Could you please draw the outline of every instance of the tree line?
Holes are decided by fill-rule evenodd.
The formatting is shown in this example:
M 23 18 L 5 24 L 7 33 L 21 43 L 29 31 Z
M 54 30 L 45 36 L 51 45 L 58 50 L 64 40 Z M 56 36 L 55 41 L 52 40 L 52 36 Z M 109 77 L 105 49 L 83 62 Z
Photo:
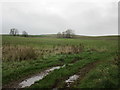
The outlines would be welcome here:
M 14 28 L 10 29 L 10 35 L 15 36 L 19 36 L 19 32 L 18 29 Z M 25 31 L 22 31 L 22 36 L 27 37 L 28 35 L 29 34 Z
M 75 34 L 74 33 L 72 29 L 68 29 L 68 30 L 62 32 L 58 32 L 57 35 L 58 38 L 73 38 Z
M 66 31 L 60 32 L 57 33 L 57 37 L 60 38 L 73 38 L 75 35 L 72 29 L 67 29 Z M 19 32 L 18 29 L 14 28 L 10 29 L 10 35 L 15 36 L 19 36 Z M 22 36 L 27 37 L 28 37 L 28 33 L 26 31 L 22 31 Z

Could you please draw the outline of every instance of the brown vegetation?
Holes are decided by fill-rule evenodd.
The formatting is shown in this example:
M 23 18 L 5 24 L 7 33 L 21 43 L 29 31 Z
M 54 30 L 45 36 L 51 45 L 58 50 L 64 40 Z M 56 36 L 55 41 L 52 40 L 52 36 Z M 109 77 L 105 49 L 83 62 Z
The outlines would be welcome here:
M 42 58 L 47 55 L 58 54 L 72 54 L 79 53 L 84 51 L 84 47 L 81 43 L 80 45 L 70 45 L 60 46 L 56 46 L 51 49 L 44 49 L 46 48 L 40 49 L 34 49 L 31 47 L 20 46 L 6 45 L 3 46 L 2 51 L 3 56 L 2 58 L 3 62 L 4 60 L 11 61 L 15 61 L 28 60 L 32 59 L 34 60 L 38 58 L 38 57 L 41 58 Z
M 10 61 L 8 60 L 12 61 L 16 61 L 15 60 L 19 61 L 23 60 L 36 59 L 37 55 L 37 54 L 34 49 L 30 47 L 24 47 L 26 46 L 22 47 L 24 46 L 19 46 L 5 45 L 7 46 L 3 46 L 2 51 L 2 57 L 3 55 L 2 60 L 4 61 L 5 60 Z
M 81 45 L 68 45 L 56 47 L 54 49 L 55 53 L 68 54 L 72 54 L 79 53 L 84 51 L 84 45 L 80 44 Z

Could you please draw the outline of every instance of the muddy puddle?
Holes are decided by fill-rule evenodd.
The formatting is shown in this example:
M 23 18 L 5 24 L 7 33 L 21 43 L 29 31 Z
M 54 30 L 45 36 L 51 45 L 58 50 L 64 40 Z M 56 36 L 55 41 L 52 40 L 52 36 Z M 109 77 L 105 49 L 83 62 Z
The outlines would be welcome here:
M 20 83 L 19 84 L 17 87 L 18 88 L 23 88 L 28 87 L 35 83 L 37 81 L 41 80 L 51 72 L 57 69 L 59 69 L 65 67 L 65 65 L 61 66 L 59 66 L 53 67 L 44 71 L 37 75 L 31 77 L 25 80 Z
M 68 79 L 65 81 L 66 85 L 66 87 L 69 87 L 71 83 L 72 83 L 78 79 L 79 77 L 79 75 L 72 75 L 74 76 L 70 76 L 69 79 Z

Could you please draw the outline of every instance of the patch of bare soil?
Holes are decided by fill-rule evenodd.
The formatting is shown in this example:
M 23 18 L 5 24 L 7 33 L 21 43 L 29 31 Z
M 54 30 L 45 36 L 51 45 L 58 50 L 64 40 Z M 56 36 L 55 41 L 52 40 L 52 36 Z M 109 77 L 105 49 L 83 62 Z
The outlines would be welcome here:
M 58 66 L 50 68 L 49 68 L 46 70 L 44 70 L 36 74 L 29 75 L 25 77 L 23 77 L 23 78 L 16 81 L 12 82 L 9 84 L 5 85 L 2 87 L 3 89 L 10 88 L 21 88 L 28 87 L 33 84 L 36 83 L 34 82 L 42 79 L 51 72 L 55 70 L 55 69 L 59 69 L 65 67 L 65 65 L 62 66 Z
M 37 73 L 31 74 L 21 78 L 18 80 L 10 82 L 12 83 L 6 84 L 6 85 L 2 86 L 3 89 L 5 89 L 5 88 L 21 88 L 18 85 L 21 82 L 29 78 L 34 77 L 34 76 L 38 76 L 42 71 Z M 78 59 L 74 59 L 69 64 L 73 64 L 76 63 L 78 61 Z M 64 66 L 64 65 L 63 65 Z M 44 71 L 44 70 L 43 70 Z
M 91 72 L 89 71 L 96 67 L 97 64 L 101 62 L 100 60 L 98 61 L 96 61 L 92 63 L 90 63 L 86 65 L 82 68 L 79 70 L 79 72 L 67 78 L 67 79 L 63 77 L 63 79 L 59 80 L 57 80 L 55 84 L 52 88 L 55 89 L 60 88 L 70 88 L 77 83 L 78 79 L 80 82 L 85 76 L 88 72 Z M 64 83 L 60 82 L 63 81 L 64 81 Z M 66 79 L 66 80 L 65 81 L 65 79 Z M 61 84 L 62 84 L 62 85 L 61 86 Z M 70 89 L 68 89 L 68 90 L 69 90 Z
M 79 82 L 84 78 L 86 74 L 92 70 L 94 68 L 95 68 L 98 63 L 100 63 L 100 59 L 99 61 L 94 62 L 86 65 L 86 66 L 81 69 L 80 70 L 79 72 L 74 75 L 69 77 L 70 78 L 65 81 L 64 89 L 65 88 L 69 87 L 67 88 L 69 88 L 78 83 L 77 82 L 79 79 Z

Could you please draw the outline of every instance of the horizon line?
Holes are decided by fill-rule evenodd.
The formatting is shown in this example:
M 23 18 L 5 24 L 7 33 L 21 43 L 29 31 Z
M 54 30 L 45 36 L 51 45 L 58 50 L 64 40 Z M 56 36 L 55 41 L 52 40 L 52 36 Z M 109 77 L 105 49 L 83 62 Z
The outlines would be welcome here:
M 99 35 L 86 35 L 80 34 L 76 34 L 74 35 L 85 36 L 120 36 L 120 34 L 111 34 Z M 30 35 L 53 35 L 51 34 L 27 34 Z M 8 35 L 10 34 L 6 34 L 0 33 L 0 35 Z M 58 35 L 56 34 L 52 33 L 55 35 Z M 23 34 L 18 34 L 21 35 Z

